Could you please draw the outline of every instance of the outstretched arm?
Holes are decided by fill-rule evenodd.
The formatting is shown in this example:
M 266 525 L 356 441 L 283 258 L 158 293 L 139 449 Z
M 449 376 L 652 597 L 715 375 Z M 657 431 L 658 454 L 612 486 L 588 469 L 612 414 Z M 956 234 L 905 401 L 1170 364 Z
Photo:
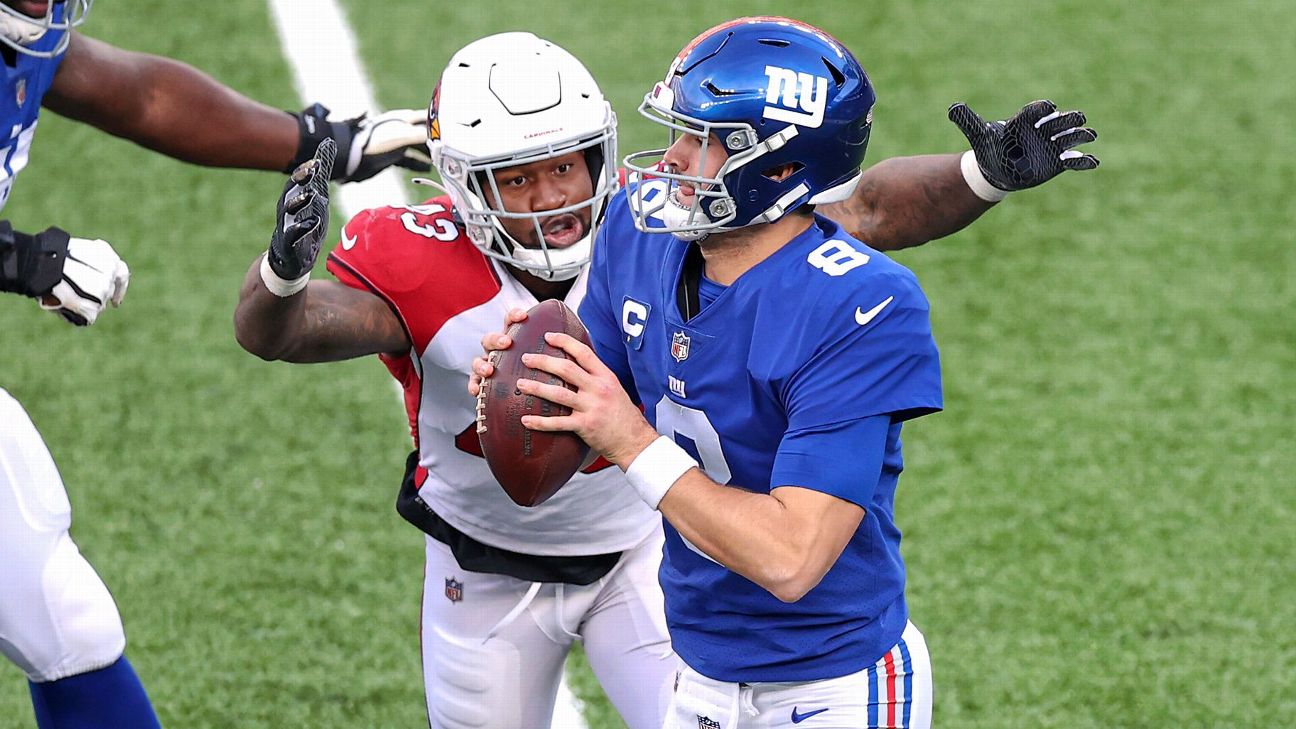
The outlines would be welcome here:
M 335 139 L 341 158 L 332 179 L 346 182 L 364 179 L 393 164 L 426 171 L 426 115 L 421 111 L 399 110 L 373 117 L 334 122 L 325 120 L 328 111 L 317 104 L 296 115 L 251 100 L 189 65 L 167 58 L 124 50 L 79 34 L 74 35 L 52 85 L 44 99 L 44 105 L 55 112 L 175 158 L 200 165 L 287 171 L 310 156 L 323 138 Z
M 1072 148 L 1095 140 L 1098 134 L 1088 127 L 1083 111 L 1059 112 L 1052 102 L 1043 100 L 1030 103 L 1008 120 L 987 122 L 961 102 L 951 106 L 948 115 L 970 141 L 972 150 L 963 154 L 892 158 L 866 169 L 853 197 L 843 202 L 820 206 L 819 211 L 842 225 L 848 232 L 879 250 L 894 250 L 918 245 L 960 231 L 1010 192 L 1038 186 L 1067 170 L 1088 170 L 1098 167 L 1098 159 Z
M 235 316 L 236 339 L 246 350 L 264 359 L 303 362 L 337 361 L 371 354 L 404 352 L 411 344 L 400 320 L 380 297 L 331 281 L 309 281 L 309 277 L 328 227 L 328 182 L 335 146 L 327 141 L 321 145 L 314 158 L 297 168 L 286 184 L 276 210 L 276 225 L 268 252 L 254 261 L 245 278 Z
M 298 150 L 298 125 L 291 115 L 243 96 L 196 69 L 172 59 L 124 50 L 84 35 L 74 34 L 64 59 L 43 104 L 58 114 L 99 127 L 104 131 L 181 160 L 202 165 L 277 170 L 287 170 Z
M 960 156 L 955 154 L 888 158 L 864 171 L 853 196 L 843 202 L 820 205 L 817 211 L 839 223 L 853 236 L 879 250 L 896 250 L 919 245 L 956 232 L 970 224 L 993 205 L 974 194 L 960 171 Z

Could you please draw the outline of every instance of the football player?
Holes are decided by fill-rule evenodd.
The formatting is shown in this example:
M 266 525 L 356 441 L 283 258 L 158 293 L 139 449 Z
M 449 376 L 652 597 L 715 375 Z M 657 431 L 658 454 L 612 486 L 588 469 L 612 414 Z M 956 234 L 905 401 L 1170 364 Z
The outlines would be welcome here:
M 615 153 L 615 117 L 586 68 L 561 48 L 526 33 L 505 33 L 473 42 L 451 57 L 430 103 L 429 145 L 446 193 L 421 204 L 364 211 L 346 225 L 326 264 L 337 281 L 308 279 L 327 228 L 327 209 L 316 181 L 323 166 L 307 162 L 286 184 L 269 252 L 252 263 L 243 285 L 234 324 L 240 344 L 261 358 L 301 362 L 339 360 L 376 353 L 403 388 L 414 443 L 397 505 L 401 515 L 426 533 L 422 645 L 429 723 L 436 727 L 532 727 L 548 725 L 565 656 L 574 640 L 582 640 L 596 677 L 630 728 L 660 727 L 677 665 L 666 633 L 656 572 L 661 549 L 660 521 L 607 462 L 594 463 L 545 504 L 519 508 L 504 494 L 482 459 L 475 431 L 475 401 L 462 387 L 481 340 L 509 310 L 557 297 L 575 308 L 585 296 L 592 237 L 619 182 Z M 836 209 L 856 230 L 889 246 L 911 245 L 957 230 L 990 206 L 965 183 L 957 155 L 890 160 L 865 172 L 863 184 Z M 632 330 L 648 310 L 626 309 L 624 323 Z
M 627 476 L 619 484 L 665 517 L 665 552 L 659 572 L 672 644 L 683 663 L 664 726 L 675 728 L 929 727 L 932 674 L 922 634 L 910 622 L 892 502 L 902 466 L 900 435 L 903 422 L 942 409 L 941 379 L 925 298 L 914 275 L 814 208 L 821 203 L 854 199 L 870 185 L 861 167 L 871 130 L 874 89 L 849 50 L 817 28 L 784 18 L 743 18 L 711 29 L 685 48 L 640 106 L 643 114 L 671 129 L 670 148 L 627 156 L 630 182 L 610 203 L 598 235 L 580 312 L 594 348 L 558 332 L 546 336 L 572 359 L 524 353 L 522 363 L 561 377 L 576 390 L 521 378 L 518 390 L 572 408 L 570 416 L 524 416 L 522 424 L 537 431 L 574 431 Z M 978 147 L 963 170 L 972 190 L 989 198 L 1042 181 L 1066 168 L 1092 168 L 1097 161 L 1069 148 L 1093 137 L 1078 114 L 1061 114 L 1039 102 L 1008 123 L 981 123 L 960 105 L 951 110 Z M 494 370 L 479 356 L 469 392 Z M 506 348 L 509 338 L 493 333 L 482 340 L 486 350 Z M 568 487 L 566 510 L 594 494 Z
M 17 175 L 24 169 L 42 106 L 185 161 L 211 166 L 287 170 L 310 156 L 323 139 L 334 139 L 342 155 L 334 180 L 361 180 L 392 164 L 420 167 L 425 151 L 425 114 L 410 110 L 342 121 L 327 120 L 327 110 L 317 104 L 298 114 L 286 113 L 247 99 L 187 65 L 168 59 L 126 51 L 72 32 L 90 10 L 91 0 L 0 0 L 0 51 L 4 75 L 0 101 L 0 126 L 7 135 L 0 147 L 0 209 L 8 198 Z M 153 709 L 123 651 L 125 640 L 119 613 L 109 592 L 68 535 L 71 518 L 65 487 L 41 437 L 18 402 L 0 390 L 0 530 L 0 651 L 27 673 L 39 728 L 129 727 L 146 729 L 158 725 Z M 30 297 L 75 325 L 91 325 L 108 304 L 119 304 L 127 289 L 130 271 L 106 241 L 73 236 L 55 226 L 29 235 L 0 220 L 0 290 Z

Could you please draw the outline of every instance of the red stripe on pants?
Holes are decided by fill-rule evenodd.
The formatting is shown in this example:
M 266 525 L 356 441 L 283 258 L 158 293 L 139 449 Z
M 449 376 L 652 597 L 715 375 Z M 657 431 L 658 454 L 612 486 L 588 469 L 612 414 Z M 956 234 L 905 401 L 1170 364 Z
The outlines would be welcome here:
M 887 714 L 886 726 L 891 727 L 896 727 L 896 711 L 897 699 L 895 690 L 896 678 L 897 678 L 891 650 L 884 655 L 884 665 L 886 674 Z

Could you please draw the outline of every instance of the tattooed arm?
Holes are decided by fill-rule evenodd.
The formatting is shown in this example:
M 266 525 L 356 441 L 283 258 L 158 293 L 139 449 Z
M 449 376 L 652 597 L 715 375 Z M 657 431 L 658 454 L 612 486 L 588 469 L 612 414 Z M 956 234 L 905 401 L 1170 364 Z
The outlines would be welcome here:
M 315 151 L 314 157 L 298 166 L 288 178 L 276 207 L 275 224 L 268 251 L 254 260 L 243 282 L 234 320 L 236 340 L 249 352 L 263 359 L 305 363 L 344 360 L 377 353 L 407 352 L 411 343 L 401 320 L 382 298 L 372 293 L 352 289 L 337 281 L 309 280 L 329 225 L 329 182 L 337 144 L 331 139 L 325 139 Z
M 889 158 L 871 167 L 864 172 L 853 196 L 845 201 L 817 206 L 817 211 L 842 225 L 846 231 L 878 250 L 895 250 L 916 246 L 958 231 L 970 224 L 993 205 L 974 194 L 961 173 L 959 154 Z
M 411 345 L 400 319 L 379 296 L 351 288 L 337 281 L 311 280 L 303 290 L 286 297 L 277 296 L 266 288 L 260 271 L 261 257 L 257 257 L 244 280 L 235 314 L 236 339 L 245 350 L 267 360 L 282 360 L 301 363 L 344 360 L 377 353 L 404 353 Z

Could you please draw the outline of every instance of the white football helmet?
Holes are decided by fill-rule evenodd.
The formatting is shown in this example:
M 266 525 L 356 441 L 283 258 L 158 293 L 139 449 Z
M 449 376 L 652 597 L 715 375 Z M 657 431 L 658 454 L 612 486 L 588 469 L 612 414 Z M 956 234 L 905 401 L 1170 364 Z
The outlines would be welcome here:
M 620 185 L 616 169 L 616 117 L 592 76 L 576 58 L 563 49 L 526 31 L 492 35 L 469 44 L 451 57 L 429 105 L 429 147 L 434 164 L 473 243 L 487 255 L 551 281 L 572 279 L 590 259 L 593 239 L 607 201 Z M 583 151 L 591 174 L 593 196 L 558 209 L 535 212 L 514 212 L 489 204 L 502 199 L 492 172 L 576 152 Z M 566 248 L 546 246 L 540 219 L 589 208 L 592 221 L 585 237 Z M 540 248 L 525 247 L 506 232 L 500 219 L 531 219 Z
M 21 12 L 4 2 L 0 2 L 0 41 L 19 52 L 28 55 L 44 58 L 53 57 L 65 52 L 71 37 L 70 30 L 83 22 L 94 0 L 49 0 L 43 17 L 33 17 Z M 31 47 L 52 31 L 59 32 L 61 36 L 53 47 L 45 50 L 38 50 Z

